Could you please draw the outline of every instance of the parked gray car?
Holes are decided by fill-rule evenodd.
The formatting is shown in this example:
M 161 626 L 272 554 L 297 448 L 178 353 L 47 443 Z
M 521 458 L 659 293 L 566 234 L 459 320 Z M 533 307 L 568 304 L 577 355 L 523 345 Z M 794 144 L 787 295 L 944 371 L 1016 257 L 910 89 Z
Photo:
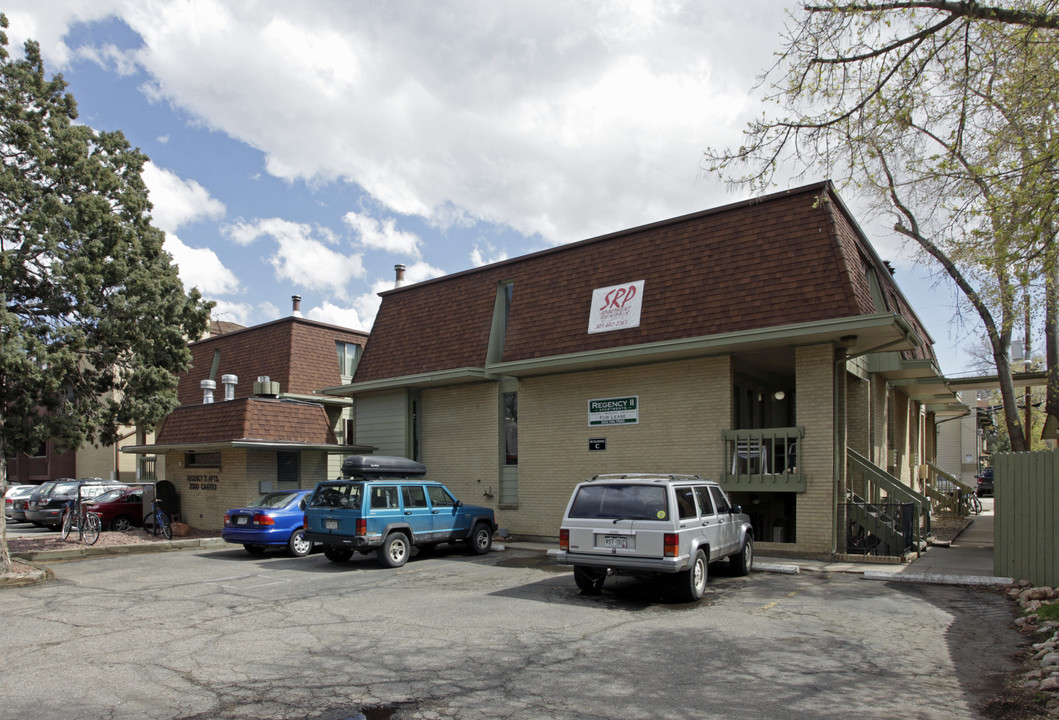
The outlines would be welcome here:
M 560 528 L 560 549 L 548 552 L 558 563 L 572 565 L 576 584 L 585 593 L 599 593 L 608 574 L 645 575 L 672 580 L 680 596 L 687 601 L 699 600 L 705 592 L 708 564 L 727 559 L 736 575 L 748 575 L 753 564 L 753 535 L 750 521 L 738 506 L 733 507 L 718 484 L 693 475 L 652 474 L 598 475 L 575 486 Z
M 24 485 L 16 485 L 9 487 L 4 496 L 5 517 L 8 522 L 26 522 L 25 511 L 30 494 L 35 490 L 37 486 L 26 484 Z

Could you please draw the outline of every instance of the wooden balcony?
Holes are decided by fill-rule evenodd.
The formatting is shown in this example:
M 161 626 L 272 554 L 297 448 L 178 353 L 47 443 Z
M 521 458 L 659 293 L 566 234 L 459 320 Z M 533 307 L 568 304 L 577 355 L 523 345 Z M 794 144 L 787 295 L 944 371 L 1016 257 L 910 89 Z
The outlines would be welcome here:
M 806 488 L 806 477 L 798 468 L 804 429 L 799 427 L 726 431 L 723 435 L 725 457 L 723 483 L 728 491 L 804 492 Z

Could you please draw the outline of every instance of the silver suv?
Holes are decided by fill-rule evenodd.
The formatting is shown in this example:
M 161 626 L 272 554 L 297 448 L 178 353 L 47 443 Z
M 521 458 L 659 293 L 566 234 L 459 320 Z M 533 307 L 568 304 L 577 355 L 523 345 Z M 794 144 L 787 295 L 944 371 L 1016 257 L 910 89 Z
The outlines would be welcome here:
M 738 506 L 733 507 L 718 483 L 693 475 L 639 474 L 599 475 L 575 487 L 562 522 L 559 549 L 547 553 L 560 564 L 572 565 L 577 586 L 585 593 L 599 593 L 608 573 L 635 575 L 671 575 L 681 597 L 688 601 L 698 600 L 705 592 L 708 564 L 727 558 L 735 575 L 748 575 L 753 563 L 753 535 L 749 519 Z

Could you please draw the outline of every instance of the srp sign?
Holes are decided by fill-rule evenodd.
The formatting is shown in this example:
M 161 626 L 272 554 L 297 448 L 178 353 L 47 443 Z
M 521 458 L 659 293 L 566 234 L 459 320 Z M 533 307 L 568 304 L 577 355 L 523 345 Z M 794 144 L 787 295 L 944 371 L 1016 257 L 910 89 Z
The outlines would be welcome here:
M 644 280 L 597 289 L 593 291 L 588 330 L 589 334 L 637 327 L 640 323 L 640 317 Z

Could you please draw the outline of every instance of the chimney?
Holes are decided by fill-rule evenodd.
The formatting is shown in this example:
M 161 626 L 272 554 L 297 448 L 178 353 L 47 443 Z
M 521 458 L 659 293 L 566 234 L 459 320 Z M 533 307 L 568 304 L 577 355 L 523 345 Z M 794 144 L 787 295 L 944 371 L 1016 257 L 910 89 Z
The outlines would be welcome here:
M 200 382 L 200 387 L 203 392 L 203 404 L 212 404 L 214 401 L 214 391 L 216 388 L 216 382 L 212 380 L 207 379 Z
M 301 295 L 291 295 L 292 305 L 292 317 L 303 317 L 300 309 Z
M 394 287 L 397 288 L 402 287 L 405 283 L 405 273 L 406 267 L 402 264 L 396 264 L 394 267 L 396 275 L 396 278 Z
M 238 382 L 238 377 L 233 374 L 226 374 L 221 376 L 221 381 L 224 387 L 224 400 L 229 401 L 234 400 L 235 394 L 235 388 Z

